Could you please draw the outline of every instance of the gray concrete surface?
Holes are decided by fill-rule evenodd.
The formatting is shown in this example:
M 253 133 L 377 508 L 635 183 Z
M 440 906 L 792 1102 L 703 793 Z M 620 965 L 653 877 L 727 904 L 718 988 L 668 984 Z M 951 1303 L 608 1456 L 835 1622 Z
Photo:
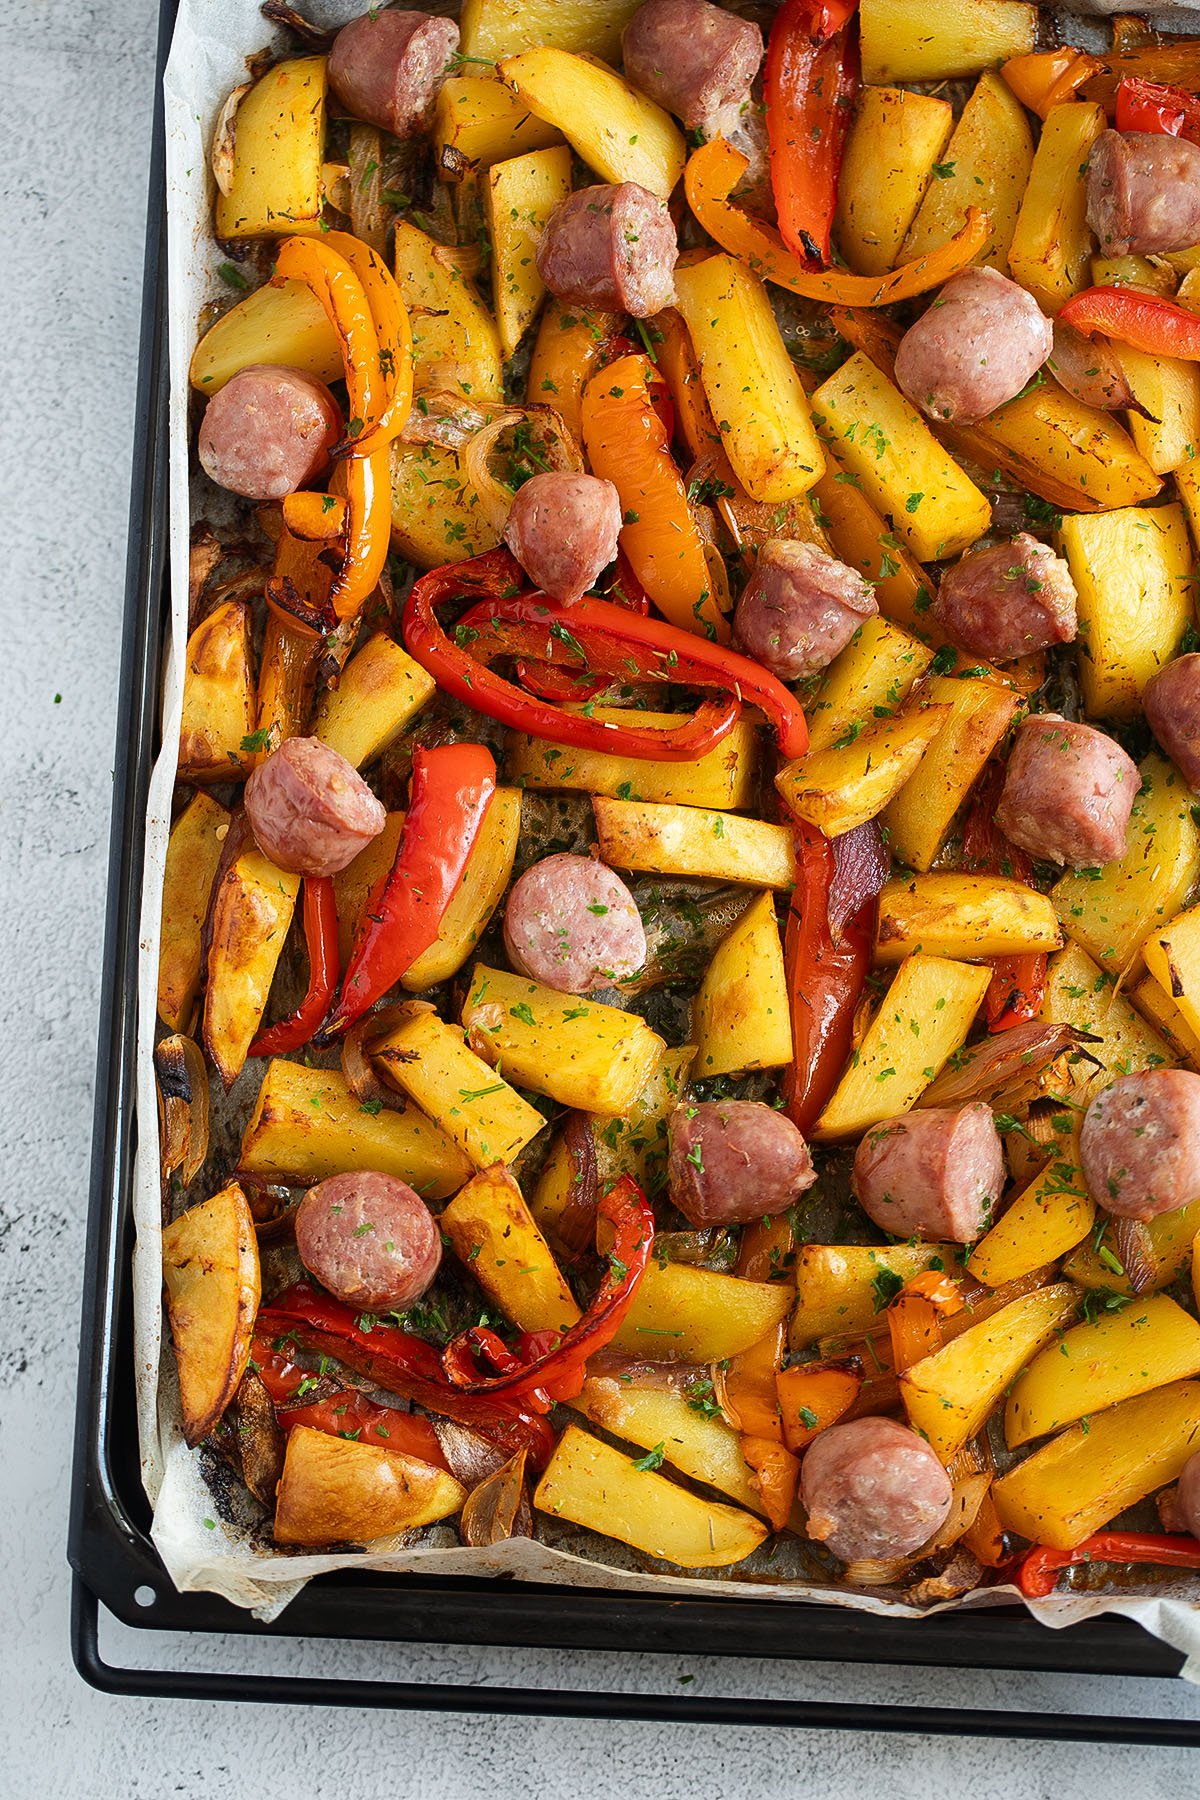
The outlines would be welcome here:
M 235 1796 L 491 1797 L 716 1796 L 973 1796 L 975 1800 L 1081 1800 L 1117 1794 L 1170 1798 L 1196 1791 L 1196 1760 L 1182 1753 L 730 1730 L 336 1713 L 102 1698 L 82 1685 L 68 1662 L 65 1532 L 83 1239 L 133 400 L 152 69 L 152 0 L 37 0 L 0 16 L 8 98 L 0 123 L 4 288 L 0 342 L 2 608 L 7 671 L 0 711 L 0 1068 L 4 1153 L 0 1191 L 0 1468 L 5 1528 L 0 1564 L 0 1792 L 14 1800 L 180 1796 L 233 1800 Z M 256 1666 L 545 1685 L 574 1680 L 693 1693 L 744 1691 L 1109 1711 L 1133 1706 L 1181 1717 L 1200 1708 L 1197 1694 L 1167 1684 L 723 1664 L 698 1643 L 692 1658 L 648 1660 L 280 1645 L 253 1657 L 235 1641 L 196 1645 L 115 1629 L 105 1639 L 111 1657 L 175 1667 Z

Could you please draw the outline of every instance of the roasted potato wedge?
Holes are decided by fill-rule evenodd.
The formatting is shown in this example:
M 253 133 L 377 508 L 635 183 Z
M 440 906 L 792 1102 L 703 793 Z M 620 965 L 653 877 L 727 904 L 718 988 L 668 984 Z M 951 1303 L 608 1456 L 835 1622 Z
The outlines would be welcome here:
M 159 1016 L 170 1031 L 187 1030 L 199 989 L 202 957 L 202 933 L 210 895 L 230 821 L 229 810 L 203 791 L 194 795 L 172 827 L 165 860 L 160 933 L 157 1003 Z
M 188 640 L 185 662 L 178 770 L 180 778 L 199 783 L 238 780 L 248 765 L 245 740 L 255 731 L 255 686 L 251 646 L 251 611 L 247 602 L 231 601 L 221 604 L 196 626 Z
M 218 239 L 230 240 L 318 229 L 324 201 L 323 161 L 325 126 L 326 58 L 319 56 L 280 61 L 259 78 L 237 106 L 235 121 L 232 179 L 228 192 L 217 193 L 214 225 Z
M 616 868 L 743 883 L 754 886 L 786 890 L 794 885 L 796 873 L 793 833 L 788 827 L 711 809 L 613 800 L 598 796 L 592 801 L 602 859 Z
M 286 941 L 300 887 L 300 876 L 277 868 L 250 839 L 217 881 L 210 908 L 203 1016 L 203 1045 L 228 1090 L 242 1069 L 263 1016 L 279 959 Z
M 694 1003 L 693 1028 L 697 1041 L 694 1071 L 698 1078 L 745 1073 L 750 1070 L 785 1066 L 792 1059 L 792 1034 L 783 953 L 772 894 L 766 892 L 754 900 L 716 950 Z
M 399 736 L 437 690 L 434 680 L 387 633 L 374 633 L 348 662 L 337 683 L 323 694 L 314 734 L 358 768 L 375 760 Z
M 494 1304 L 522 1331 L 566 1330 L 579 1321 L 579 1309 L 548 1245 L 523 1198 L 517 1182 L 505 1168 L 496 1165 L 477 1174 L 459 1192 L 439 1216 L 439 1226 L 458 1257 Z
M 448 1472 L 398 1452 L 297 1425 L 288 1435 L 283 1471 L 279 1484 L 273 1535 L 278 1544 L 312 1547 L 346 1541 L 369 1543 L 452 1516 L 460 1510 L 468 1491 Z
M 1005 1408 L 1005 1436 L 1008 1447 L 1015 1448 L 1135 1396 L 1200 1373 L 1200 1323 L 1164 1294 L 1101 1313 L 1096 1319 L 1072 1327 L 1028 1364 L 1011 1388 Z
M 1002 876 L 938 872 L 890 879 L 880 894 L 875 951 L 879 964 L 896 963 L 918 950 L 963 960 L 1055 950 L 1062 945 L 1062 934 L 1051 901 L 1018 880 Z
M 752 1511 L 762 1511 L 762 1499 L 742 1451 L 739 1435 L 720 1417 L 705 1417 L 689 1400 L 687 1383 L 681 1391 L 672 1387 L 625 1382 L 613 1376 L 591 1376 L 570 1406 L 602 1430 L 648 1452 L 661 1445 L 664 1461 L 693 1479 L 715 1489 Z
M 406 1004 L 407 1016 L 372 1046 L 373 1059 L 387 1081 L 407 1095 L 457 1144 L 478 1169 L 512 1161 L 546 1127 L 547 1119 L 468 1046 L 462 1029 L 446 1022 L 421 1002 Z
M 757 762 L 757 738 L 754 726 L 741 720 L 716 748 L 692 762 L 660 762 L 622 757 L 614 753 L 576 749 L 566 752 L 561 746 L 512 732 L 505 767 L 509 779 L 531 788 L 576 790 L 627 800 L 681 804 L 726 809 L 750 807 Z M 636 719 L 640 727 L 669 729 L 679 724 L 683 715 L 640 711 Z M 628 722 L 629 712 L 595 706 L 592 716 L 601 721 Z
M 510 358 L 535 318 L 546 291 L 535 262 L 537 244 L 549 218 L 571 192 L 571 152 L 564 144 L 495 163 L 486 173 L 485 208 L 492 249 L 491 263 L 493 303 L 504 359 Z
M 556 128 L 601 181 L 611 183 L 634 182 L 663 199 L 668 199 L 683 173 L 687 150 L 682 132 L 668 113 L 631 87 L 614 70 L 598 62 L 543 42 L 537 47 L 502 59 L 497 70 L 525 108 Z
M 237 1389 L 247 1366 L 261 1291 L 257 1242 L 251 1210 L 239 1185 L 233 1181 L 213 1197 L 181 1214 L 163 1233 L 162 1248 L 168 1317 L 179 1375 L 180 1397 L 186 1442 L 193 1447 L 211 1433 Z
M 793 1300 L 787 1284 L 754 1282 L 683 1263 L 660 1264 L 650 1261 L 612 1344 L 616 1349 L 654 1361 L 700 1363 L 719 1362 L 750 1349 L 784 1320 Z

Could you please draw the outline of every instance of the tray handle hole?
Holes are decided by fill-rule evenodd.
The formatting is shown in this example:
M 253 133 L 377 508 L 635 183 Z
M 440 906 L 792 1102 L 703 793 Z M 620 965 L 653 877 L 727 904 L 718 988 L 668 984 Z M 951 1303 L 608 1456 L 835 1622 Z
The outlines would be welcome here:
M 157 1602 L 157 1594 L 154 1588 L 146 1584 L 141 1584 L 135 1589 L 133 1597 L 136 1604 L 143 1608 L 149 1608 Z

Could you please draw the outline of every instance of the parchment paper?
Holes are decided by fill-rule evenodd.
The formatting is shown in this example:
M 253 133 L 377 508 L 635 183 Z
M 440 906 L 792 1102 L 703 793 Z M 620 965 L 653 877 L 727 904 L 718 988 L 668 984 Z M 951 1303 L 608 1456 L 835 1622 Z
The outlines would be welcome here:
M 920 1610 L 865 1592 L 818 1586 L 802 1579 L 765 1580 L 780 1564 L 756 1560 L 721 1578 L 646 1573 L 622 1547 L 584 1531 L 558 1537 L 553 1544 L 521 1539 L 482 1551 L 463 1548 L 445 1525 L 379 1543 L 367 1554 L 293 1555 L 268 1546 L 260 1536 L 253 1502 L 227 1493 L 218 1509 L 204 1452 L 189 1450 L 183 1441 L 173 1358 L 162 1354 L 161 1243 L 156 1097 L 152 1062 L 162 881 L 175 772 L 188 608 L 189 481 L 187 369 L 201 308 L 219 289 L 214 266 L 221 259 L 209 235 L 213 192 L 207 153 L 217 108 L 228 91 L 245 77 L 245 57 L 274 39 L 254 0 L 182 0 L 166 78 L 170 386 L 171 636 L 163 695 L 163 750 L 151 778 L 142 915 L 137 1109 L 141 1129 L 135 1180 L 135 1358 L 143 1481 L 153 1506 L 153 1539 L 177 1588 L 215 1592 L 264 1619 L 275 1618 L 309 1576 L 352 1566 L 382 1571 L 518 1577 L 543 1582 L 679 1594 L 752 1596 L 763 1604 L 814 1601 L 855 1610 L 919 1618 L 950 1610 L 975 1610 L 1022 1599 L 1014 1588 L 999 1588 Z M 1188 1656 L 1185 1676 L 1200 1682 L 1200 1606 L 1182 1581 L 1168 1581 L 1132 1596 L 1067 1595 L 1028 1605 L 1043 1622 L 1059 1628 L 1105 1611 L 1129 1616 Z M 339 23 L 363 11 L 363 0 L 328 0 L 307 10 L 323 23 Z M 1195 29 L 1195 5 L 1173 10 L 1178 25 Z M 1094 12 L 1117 10 L 1124 0 L 1095 0 Z

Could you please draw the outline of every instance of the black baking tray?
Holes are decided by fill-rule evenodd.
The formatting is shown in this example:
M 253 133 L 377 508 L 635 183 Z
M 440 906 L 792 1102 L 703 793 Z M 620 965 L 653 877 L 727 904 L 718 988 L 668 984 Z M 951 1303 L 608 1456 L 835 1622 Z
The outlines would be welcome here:
M 820 1702 L 743 1697 L 328 1679 L 300 1673 L 261 1676 L 123 1667 L 106 1661 L 99 1641 L 102 1609 L 127 1625 L 169 1632 L 297 1639 L 295 1664 L 302 1669 L 305 1639 L 329 1639 L 618 1651 L 807 1661 L 1163 1677 L 1178 1675 L 1183 1657 L 1127 1620 L 1104 1617 L 1054 1633 L 1015 1607 L 917 1621 L 881 1618 L 830 1607 L 719 1599 L 349 1571 L 313 1579 L 276 1622 L 265 1626 L 215 1595 L 176 1593 L 149 1539 L 149 1506 L 141 1485 L 134 1394 L 131 1258 L 136 1036 L 136 980 L 147 787 L 157 743 L 158 700 L 168 613 L 167 360 L 165 321 L 165 161 L 161 78 L 174 21 L 175 0 L 164 0 L 160 21 L 132 499 L 112 811 L 110 866 L 68 1556 L 74 1573 L 71 1637 L 76 1668 L 92 1686 L 109 1693 L 503 1714 L 662 1720 L 1176 1745 L 1200 1745 L 1200 1692 L 1193 1719 Z

